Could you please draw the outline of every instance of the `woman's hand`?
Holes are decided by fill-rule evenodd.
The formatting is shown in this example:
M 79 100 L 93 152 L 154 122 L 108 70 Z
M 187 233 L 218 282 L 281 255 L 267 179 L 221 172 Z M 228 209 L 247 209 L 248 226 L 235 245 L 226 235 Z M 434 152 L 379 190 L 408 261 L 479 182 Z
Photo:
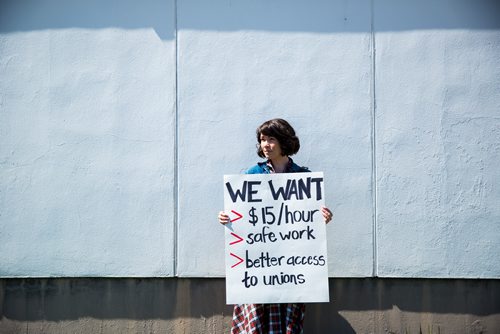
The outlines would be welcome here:
M 218 215 L 219 224 L 220 223 L 224 225 L 230 222 L 229 216 L 223 211 L 220 211 Z
M 325 223 L 327 224 L 332 220 L 333 216 L 331 210 L 326 207 L 322 206 L 321 208 L 321 212 L 324 218 Z

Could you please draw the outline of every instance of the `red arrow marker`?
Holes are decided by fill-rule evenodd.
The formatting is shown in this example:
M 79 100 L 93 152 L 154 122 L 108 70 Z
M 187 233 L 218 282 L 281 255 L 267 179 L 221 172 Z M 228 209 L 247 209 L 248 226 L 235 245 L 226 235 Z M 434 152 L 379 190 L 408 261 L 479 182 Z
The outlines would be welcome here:
M 230 211 L 238 216 L 239 217 L 230 220 L 230 222 L 233 222 L 238 220 L 242 218 L 243 216 L 239 213 L 233 210 Z
M 240 242 L 244 240 L 244 239 L 239 236 L 236 234 L 231 232 L 231 235 L 238 239 L 239 240 L 234 241 L 228 244 L 231 245 L 232 245 Z
M 239 261 L 239 262 L 231 266 L 231 268 L 233 268 L 238 265 L 242 263 L 244 260 L 238 256 L 232 253 L 230 253 L 230 255 L 238 259 Z

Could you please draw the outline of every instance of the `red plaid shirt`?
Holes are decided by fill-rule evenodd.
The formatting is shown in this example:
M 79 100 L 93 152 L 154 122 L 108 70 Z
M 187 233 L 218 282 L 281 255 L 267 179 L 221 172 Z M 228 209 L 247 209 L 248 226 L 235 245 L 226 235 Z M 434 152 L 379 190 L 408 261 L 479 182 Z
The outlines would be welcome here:
M 231 334 L 299 334 L 303 333 L 303 325 L 305 310 L 305 304 L 300 303 L 294 304 L 251 304 L 235 305 L 233 315 Z

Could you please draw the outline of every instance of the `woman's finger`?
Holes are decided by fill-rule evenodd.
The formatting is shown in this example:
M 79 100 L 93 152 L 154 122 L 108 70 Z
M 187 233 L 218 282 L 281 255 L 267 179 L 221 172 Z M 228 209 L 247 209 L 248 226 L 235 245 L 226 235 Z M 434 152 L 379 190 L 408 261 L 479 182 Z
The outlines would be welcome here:
M 225 224 L 229 223 L 229 216 L 222 211 L 220 211 L 218 217 L 218 219 L 221 224 Z
M 321 207 L 321 209 L 325 222 L 325 223 L 329 223 L 332 219 L 333 215 L 331 211 L 326 207 Z

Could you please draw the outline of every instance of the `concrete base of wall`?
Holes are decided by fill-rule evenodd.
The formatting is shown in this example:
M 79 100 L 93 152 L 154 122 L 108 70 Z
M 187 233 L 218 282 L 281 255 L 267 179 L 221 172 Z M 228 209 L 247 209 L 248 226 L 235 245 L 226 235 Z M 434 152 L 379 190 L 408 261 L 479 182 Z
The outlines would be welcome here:
M 41 279 L 0 279 L 0 333 L 229 333 L 232 307 L 225 305 L 225 292 L 224 279 L 172 278 L 160 279 L 45 278 Z M 330 279 L 331 303 L 307 305 L 305 333 L 500 333 L 500 280 L 440 280 L 418 279 Z

